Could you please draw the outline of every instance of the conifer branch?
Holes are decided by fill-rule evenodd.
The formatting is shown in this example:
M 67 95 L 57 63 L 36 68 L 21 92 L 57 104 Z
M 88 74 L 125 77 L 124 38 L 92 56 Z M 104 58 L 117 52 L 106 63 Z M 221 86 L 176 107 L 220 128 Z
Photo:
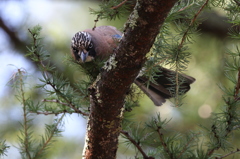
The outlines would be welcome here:
M 40 112 L 36 111 L 38 112 L 30 111 L 30 113 L 35 113 L 39 115 L 41 114 L 44 115 L 53 115 L 57 116 L 57 115 L 66 113 L 71 114 L 75 113 L 80 114 L 74 111 L 70 112 L 66 110 L 62 110 L 64 111 L 52 112 L 46 112 L 48 111 L 44 112 Z
M 234 0 L 235 3 L 239 6 L 240 6 L 240 2 L 238 0 Z
M 30 136 L 29 129 L 29 120 L 27 116 L 28 115 L 26 102 L 24 90 L 23 86 L 24 84 L 23 77 L 23 73 L 24 73 L 26 72 L 21 69 L 18 69 L 18 72 L 20 84 L 20 89 L 21 97 L 23 108 L 23 115 L 24 119 L 22 120 L 24 120 L 23 129 L 24 129 L 23 131 L 24 135 L 23 139 L 24 147 L 24 152 L 22 153 L 26 153 L 27 158 L 30 159 L 32 158 L 30 152 L 30 146 L 29 148 L 30 144 L 29 137 Z
M 209 155 L 207 156 L 211 156 L 215 150 L 219 149 L 221 147 L 220 142 L 220 138 L 217 133 L 217 128 L 215 124 L 213 124 L 211 128 L 211 132 L 212 132 L 214 137 L 217 141 L 217 143 L 215 147 L 209 150 L 207 154 Z
M 37 36 L 39 36 L 35 33 L 30 30 L 32 29 L 28 29 L 29 32 L 32 36 L 34 48 L 33 54 L 37 57 L 37 62 L 41 63 L 40 64 L 41 67 L 42 65 L 43 71 L 43 72 L 48 79 L 49 79 L 48 72 L 49 71 L 45 65 L 44 64 L 40 55 L 37 51 L 38 47 L 37 40 L 38 42 Z
M 180 50 L 182 49 L 183 45 L 186 40 L 188 33 L 192 27 L 198 16 L 202 11 L 207 4 L 208 4 L 209 0 L 205 0 L 207 1 L 202 5 L 198 11 L 194 16 L 189 25 L 187 29 L 184 33 L 180 43 L 178 46 L 178 51 L 177 49 L 176 57 L 175 61 L 178 63 L 179 59 Z M 180 64 L 176 64 L 176 70 L 175 68 L 176 73 L 175 80 L 176 84 L 175 91 L 176 107 L 180 106 L 179 105 L 179 84 L 180 86 L 179 79 L 179 65 Z
M 160 141 L 165 151 L 168 155 L 170 159 L 173 159 L 174 158 L 172 153 L 170 151 L 168 147 L 166 142 L 164 140 L 164 136 L 162 132 L 161 131 L 161 127 L 157 126 L 157 122 L 156 124 L 157 128 L 157 132 L 159 136 Z
M 85 113 L 80 110 L 76 108 L 76 106 L 70 103 L 71 104 L 67 103 L 64 103 L 56 99 L 50 100 L 45 99 L 41 101 L 46 102 L 50 102 L 57 103 L 63 105 L 64 105 L 73 109 L 74 111 L 74 113 L 78 113 L 84 115 L 82 116 L 87 116 L 90 114 Z M 39 114 L 47 114 L 45 115 L 50 114 L 55 114 L 57 113 L 53 113 L 41 112 L 43 113 L 39 112 Z M 65 112 L 64 110 L 63 112 L 59 112 L 56 114 L 65 113 L 68 111 Z
M 7 148 L 8 150 L 10 148 L 10 146 L 7 146 L 5 142 L 5 139 L 4 141 L 0 141 L 0 157 L 6 155 Z
M 185 31 L 181 41 L 178 47 L 178 51 L 179 49 L 180 51 L 183 46 L 183 42 L 184 43 L 187 37 L 187 35 L 191 27 L 192 27 L 198 16 L 202 11 L 208 3 L 209 1 L 210 0 L 206 0 L 205 2 L 194 16 L 189 25 L 186 31 Z
M 226 77 L 234 83 L 235 85 L 233 89 L 229 90 L 224 89 L 225 94 L 226 92 L 227 98 L 223 98 L 223 99 L 225 103 L 226 107 L 222 114 L 223 114 L 222 119 L 224 120 L 216 120 L 216 122 L 212 125 L 210 133 L 212 133 L 212 135 L 216 141 L 217 142 L 212 143 L 213 147 L 212 148 L 208 150 L 208 156 L 211 156 L 215 150 L 217 150 L 221 148 L 224 148 L 224 141 L 232 131 L 238 129 L 239 127 L 239 115 L 237 110 L 239 105 L 239 97 L 240 77 L 239 75 L 240 71 L 239 64 L 239 60 L 236 59 L 236 57 L 239 57 L 239 53 L 229 52 L 235 62 L 234 61 L 232 65 L 231 63 L 227 61 L 226 63 L 227 71 L 237 71 L 238 76 L 236 81 L 232 79 L 230 75 L 226 72 Z M 229 93 L 226 91 L 230 91 Z M 218 132 L 221 131 L 222 133 Z M 218 118 L 218 116 L 215 117 Z
M 192 6 L 193 4 L 194 6 L 194 1 L 193 3 L 182 8 L 177 11 L 178 12 L 184 11 L 186 9 Z
M 240 82 L 240 69 L 239 67 L 238 71 L 237 75 L 238 73 L 237 83 L 235 89 L 234 98 L 236 101 L 239 100 L 239 96 Z
M 138 150 L 142 155 L 144 159 L 150 159 L 150 157 L 147 156 L 146 153 L 145 153 L 140 145 L 140 143 L 135 141 L 129 134 L 127 131 L 123 131 L 123 129 L 120 133 L 124 135 Z M 153 158 L 151 156 L 151 159 L 155 159 Z
M 196 136 L 192 136 L 192 138 L 187 142 L 182 150 L 177 158 L 181 158 L 182 154 L 187 150 L 187 148 L 192 141 L 193 141 Z M 198 132 L 198 134 L 199 134 L 199 133 Z
M 123 1 L 117 5 L 110 8 L 112 9 L 116 9 L 120 7 L 129 0 L 125 0 Z
M 236 151 L 232 151 L 229 153 L 221 157 L 216 157 L 216 159 L 222 159 L 229 156 L 238 152 L 240 152 L 240 149 L 238 147 Z
M 40 28 L 35 34 L 35 31 L 33 31 L 30 29 L 28 29 L 29 32 L 32 36 L 33 41 L 33 45 L 34 49 L 31 50 L 36 59 L 36 62 L 39 63 L 39 64 L 42 69 L 42 71 L 45 77 L 46 83 L 47 84 L 51 86 L 57 95 L 58 95 L 68 103 L 63 103 L 59 101 L 55 101 L 55 103 L 58 103 L 67 106 L 75 111 L 75 112 L 86 116 L 88 114 L 84 113 L 75 106 L 61 91 L 61 90 L 58 89 L 54 83 L 50 81 L 50 76 L 49 78 L 48 72 L 51 71 L 48 67 L 44 64 L 43 59 L 45 55 L 41 55 L 39 51 L 38 53 L 39 45 L 39 38 L 40 40 L 38 33 L 40 32 Z M 53 100 L 52 102 L 54 102 Z
M 79 114 L 86 115 L 81 111 L 69 100 L 64 96 L 63 96 L 62 92 L 58 89 L 57 89 L 55 84 L 51 83 L 49 80 L 47 83 L 48 84 L 53 88 L 57 95 L 58 94 L 59 95 L 68 103 L 67 106 L 74 110 L 76 113 L 81 113 Z
M 59 133 L 58 127 L 60 123 L 61 123 L 63 118 L 65 114 L 64 114 L 56 121 L 58 122 L 54 124 L 53 127 L 48 127 L 46 128 L 48 132 L 47 133 L 46 131 L 47 135 L 45 139 L 47 140 L 43 140 L 44 142 L 41 146 L 40 144 L 40 148 L 37 152 L 35 156 L 37 157 L 42 155 L 42 154 L 47 148 L 52 141 L 53 137 L 55 137 L 55 135 Z

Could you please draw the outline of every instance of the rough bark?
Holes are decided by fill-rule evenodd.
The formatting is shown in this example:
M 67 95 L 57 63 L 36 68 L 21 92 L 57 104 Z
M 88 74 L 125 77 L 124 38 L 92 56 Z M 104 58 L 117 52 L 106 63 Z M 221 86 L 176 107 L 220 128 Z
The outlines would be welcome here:
M 121 120 L 125 97 L 131 85 L 134 81 L 140 70 L 146 60 L 146 55 L 149 51 L 168 13 L 173 6 L 176 0 L 139 0 L 129 18 L 125 28 L 124 35 L 118 47 L 114 52 L 113 56 L 109 58 L 108 64 L 104 68 L 99 77 L 90 89 L 91 99 L 91 103 L 90 114 L 88 124 L 88 133 L 86 142 L 85 159 L 112 159 L 116 158 L 116 154 L 118 142 L 118 138 L 121 128 Z

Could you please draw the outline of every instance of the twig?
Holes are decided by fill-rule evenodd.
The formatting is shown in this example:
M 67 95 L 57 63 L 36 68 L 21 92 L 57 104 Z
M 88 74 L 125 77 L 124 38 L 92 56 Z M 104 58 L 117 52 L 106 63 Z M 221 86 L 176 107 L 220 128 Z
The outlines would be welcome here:
M 190 143 L 194 140 L 195 136 L 193 136 L 187 143 L 182 150 L 177 158 L 181 158 L 181 157 L 183 153 L 187 148 Z M 198 132 L 198 134 L 199 134 L 199 133 Z
M 92 30 L 95 30 L 97 22 L 98 22 L 100 17 L 103 15 L 101 14 L 104 14 L 102 10 L 97 16 L 97 17 L 94 21 L 94 28 L 93 26 Z M 122 6 L 122 5 L 128 1 L 129 0 L 125 0 L 123 1 L 119 4 L 110 8 L 111 9 L 115 10 L 116 9 L 117 9 Z
M 128 1 L 126 0 L 125 0 L 116 6 L 111 7 L 110 9 L 116 9 L 120 7 L 125 3 Z
M 93 26 L 92 30 L 95 30 L 97 22 L 100 20 L 98 19 L 102 16 L 99 14 L 98 14 L 96 19 L 94 21 L 94 28 Z
M 74 105 L 70 103 L 71 104 L 67 103 L 64 103 L 60 101 L 55 99 L 53 100 L 47 100 L 45 99 L 41 101 L 46 102 L 52 102 L 67 106 L 71 108 L 76 112 L 73 113 L 78 113 L 84 115 L 85 116 L 89 116 L 89 114 L 83 112 L 75 107 L 75 105 Z M 40 113 L 43 114 L 48 115 L 44 112 Z M 65 112 L 60 112 L 57 114 L 63 113 Z M 51 114 L 55 114 L 57 113 L 53 113 Z
M 54 112 L 46 112 L 48 111 L 44 112 L 38 112 L 30 111 L 30 113 L 35 113 L 39 115 L 41 114 L 44 115 L 55 115 L 56 116 L 60 114 L 67 113 L 69 114 L 78 113 L 74 111 L 72 112 L 70 112 L 66 110 L 62 110 L 64 111 Z
M 240 152 L 240 149 L 235 150 L 237 151 L 232 151 L 229 153 L 221 157 L 217 157 L 216 159 L 222 159 L 231 155 L 235 153 Z
M 185 43 L 187 36 L 187 35 L 190 29 L 196 20 L 198 16 L 202 11 L 205 6 L 207 5 L 209 0 L 205 0 L 207 1 L 205 2 L 194 16 L 189 25 L 187 29 L 184 33 L 181 41 L 179 45 L 178 46 L 178 50 L 180 50 L 182 49 L 184 41 Z M 177 65 L 176 67 L 176 79 L 175 77 L 176 83 L 176 93 L 175 91 L 176 96 L 175 98 L 177 103 L 176 104 L 177 107 L 179 103 L 178 104 L 179 94 L 179 74 L 178 76 L 179 69 Z M 179 51 L 178 51 L 176 57 L 176 62 L 179 56 Z
M 235 3 L 239 6 L 240 6 L 240 2 L 236 0 L 234 0 Z
M 11 40 L 11 44 L 12 44 L 16 47 L 20 48 L 22 52 L 24 50 L 25 52 L 25 47 L 22 47 L 27 45 L 25 44 L 27 43 L 23 42 L 27 40 L 22 41 L 24 40 L 22 40 L 20 39 L 17 34 L 18 34 L 18 30 L 20 33 L 21 31 L 17 29 L 19 28 L 15 28 L 13 29 L 7 25 L 7 24 L 2 17 L 1 15 L 0 18 L 0 28 L 4 30 L 7 35 Z
M 152 157 L 148 157 L 144 151 L 143 150 L 141 146 L 140 147 L 140 143 L 138 143 L 130 136 L 128 132 L 122 130 L 122 131 L 119 132 L 124 135 L 135 147 L 139 150 L 142 155 L 144 159 L 155 159 Z
M 168 148 L 166 143 L 163 138 L 163 133 L 161 131 L 161 127 L 158 127 L 157 130 L 160 140 L 161 143 L 165 151 L 169 156 L 171 159 L 173 158 L 172 154 L 170 152 L 169 148 Z M 157 123 L 156 124 L 157 126 Z
M 145 70 L 145 72 L 148 72 L 150 69 L 155 67 L 159 65 L 168 59 L 168 58 L 171 56 L 167 57 L 163 59 L 155 64 L 150 68 Z
M 99 19 L 103 13 L 102 11 L 101 13 L 97 15 L 97 17 L 94 21 L 94 28 L 93 26 L 92 30 L 95 30 L 97 22 L 99 21 Z M 129 0 L 124 0 L 124 1 L 117 5 L 110 8 L 111 9 L 115 10 L 116 9 L 120 7 Z
M 238 78 L 237 83 L 235 89 L 234 97 L 236 101 L 237 101 L 239 97 L 238 97 L 240 86 L 240 67 L 238 70 Z
M 29 121 L 27 117 L 28 117 L 28 115 L 25 96 L 23 85 L 24 85 L 23 78 L 23 74 L 21 73 L 26 73 L 21 71 L 23 70 L 19 69 L 18 68 L 18 73 L 20 77 L 20 89 L 22 101 L 23 109 L 24 122 L 23 126 L 24 130 L 24 141 L 23 139 L 24 145 L 24 150 L 26 154 L 27 157 L 30 158 L 31 158 L 31 156 L 29 148 L 30 144 L 29 146 L 30 141 L 29 136 L 30 134 L 28 130 L 29 130 Z
M 194 4 L 194 1 L 193 3 L 178 10 L 177 12 L 180 12 L 188 8 Z
M 63 94 L 62 96 L 62 92 L 57 89 L 54 83 L 50 82 L 47 70 L 47 68 L 44 64 L 39 54 L 36 52 L 37 48 L 37 38 L 36 38 L 34 33 L 29 29 L 28 30 L 32 36 L 35 50 L 34 49 L 34 54 L 38 59 L 39 64 L 40 64 L 43 69 L 43 73 L 44 73 L 47 79 L 47 80 L 46 84 L 50 85 L 54 90 L 57 93 L 66 101 L 67 101 L 68 104 L 65 105 L 71 108 L 77 113 L 79 113 L 86 116 L 89 114 L 84 113 L 77 108 L 75 107 L 77 106 L 73 105 L 71 101 L 67 99 Z M 59 104 L 64 104 L 62 103 L 58 101 Z M 53 102 L 58 102 L 56 101 L 50 101 Z
M 40 57 L 40 55 L 36 52 L 37 48 L 37 43 L 36 45 L 37 41 L 37 40 L 34 33 L 29 29 L 28 30 L 31 35 L 32 35 L 34 48 L 35 49 L 33 53 L 34 53 L 34 54 L 37 58 L 40 63 L 41 67 L 42 65 L 43 71 L 43 72 L 48 79 L 49 79 L 49 78 L 48 74 L 47 69 L 42 60 Z
M 42 148 L 38 150 L 37 154 L 36 155 L 37 157 L 41 155 L 48 146 L 49 145 L 51 141 L 54 136 L 55 133 L 54 133 L 58 128 L 58 127 L 62 120 L 65 114 L 63 114 L 57 122 L 53 128 L 52 131 L 50 135 L 47 135 L 46 141 L 45 141 L 43 145 L 42 143 Z
M 218 128 L 214 125 L 216 124 L 212 125 L 212 131 L 214 135 L 214 136 L 216 139 L 218 143 L 219 144 L 219 136 L 218 136 L 216 131 L 218 131 L 216 129 Z M 219 149 L 220 147 L 220 145 L 218 145 L 217 146 L 208 151 L 207 155 L 208 153 L 208 156 L 211 156 L 215 150 Z
M 192 19 L 190 24 L 189 25 L 189 26 L 185 32 L 181 41 L 181 42 L 178 47 L 179 51 L 183 46 L 184 41 L 185 42 L 187 35 L 187 34 L 189 31 L 191 27 L 194 23 L 196 20 L 198 16 L 202 11 L 205 6 L 207 5 L 209 0 L 206 0 L 206 1 L 201 7 L 198 11 L 194 16 L 193 19 Z

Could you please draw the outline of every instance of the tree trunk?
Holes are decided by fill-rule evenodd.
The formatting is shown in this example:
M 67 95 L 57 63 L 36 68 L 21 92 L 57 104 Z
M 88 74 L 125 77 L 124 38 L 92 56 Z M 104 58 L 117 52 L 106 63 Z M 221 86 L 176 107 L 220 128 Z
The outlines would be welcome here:
M 125 28 L 124 35 L 117 49 L 113 53 L 104 69 L 90 89 L 90 95 L 91 105 L 87 132 L 85 156 L 86 159 L 112 159 L 116 158 L 116 153 L 118 145 L 118 139 L 121 128 L 121 122 L 124 104 L 124 101 L 126 94 L 131 86 L 143 65 L 146 60 L 146 54 L 148 53 L 154 42 L 155 38 L 159 32 L 161 26 L 170 10 L 177 0 L 139 0 L 136 5 L 127 22 Z

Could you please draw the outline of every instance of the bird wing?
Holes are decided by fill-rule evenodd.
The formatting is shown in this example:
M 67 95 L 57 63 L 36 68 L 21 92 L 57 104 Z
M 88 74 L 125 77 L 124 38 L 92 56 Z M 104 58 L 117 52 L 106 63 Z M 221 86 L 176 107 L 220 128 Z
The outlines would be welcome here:
M 158 72 L 156 78 L 155 76 L 155 80 L 156 84 L 152 82 L 151 81 L 147 87 L 148 78 L 143 75 L 144 76 L 140 76 L 135 80 L 135 84 L 152 100 L 156 106 L 160 106 L 161 105 L 167 100 L 164 100 L 175 96 L 174 92 L 169 91 L 173 89 L 177 86 L 176 85 L 174 81 L 173 82 L 175 75 L 176 77 L 176 72 L 162 67 L 159 67 L 160 72 Z M 179 79 L 182 79 L 181 83 L 180 81 L 179 92 L 180 90 L 179 94 L 183 94 L 190 90 L 190 84 L 191 84 L 196 80 L 192 77 L 184 74 L 180 74 L 179 72 Z
M 93 30 L 91 29 L 83 30 L 89 33 L 92 37 L 92 41 L 94 45 L 97 57 L 100 58 L 105 59 L 103 58 L 108 58 L 111 53 L 112 55 L 113 49 L 117 47 L 118 41 L 116 37 L 121 37 L 121 34 L 123 34 L 114 27 L 110 26 L 99 26 L 101 27 L 97 27 Z

